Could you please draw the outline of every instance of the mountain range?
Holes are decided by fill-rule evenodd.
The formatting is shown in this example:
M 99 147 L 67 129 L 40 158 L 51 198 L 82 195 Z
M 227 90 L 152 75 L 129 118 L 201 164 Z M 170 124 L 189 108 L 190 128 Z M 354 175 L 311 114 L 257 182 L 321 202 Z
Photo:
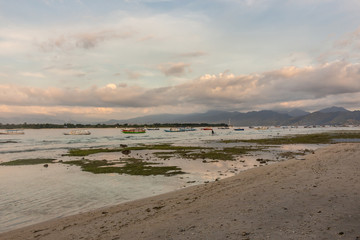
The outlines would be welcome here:
M 344 108 L 335 106 L 310 113 L 299 109 L 294 109 L 287 111 L 264 110 L 260 111 L 253 111 L 245 113 L 238 112 L 218 111 L 210 111 L 203 113 L 181 114 L 167 114 L 151 115 L 124 120 L 110 120 L 104 124 L 134 124 L 177 123 L 225 123 L 238 126 L 263 126 L 286 125 L 360 125 L 360 111 L 350 111 Z
M 165 114 L 151 115 L 123 120 L 95 121 L 91 124 L 105 124 L 109 125 L 120 124 L 154 124 L 158 123 L 162 124 L 169 123 L 199 123 L 218 124 L 222 123 L 229 124 L 236 126 L 271 126 L 302 125 L 360 125 L 360 111 L 350 111 L 342 107 L 335 107 L 335 106 L 310 113 L 299 109 L 283 110 L 279 111 L 275 110 L 250 111 L 245 113 L 213 110 L 203 113 L 181 114 Z M 83 123 L 85 122 L 70 120 L 65 121 L 60 117 L 46 117 L 39 115 L 32 115 L 32 116 L 13 118 L 0 118 L 0 124 L 13 123 L 49 123 L 54 124 L 75 123 Z

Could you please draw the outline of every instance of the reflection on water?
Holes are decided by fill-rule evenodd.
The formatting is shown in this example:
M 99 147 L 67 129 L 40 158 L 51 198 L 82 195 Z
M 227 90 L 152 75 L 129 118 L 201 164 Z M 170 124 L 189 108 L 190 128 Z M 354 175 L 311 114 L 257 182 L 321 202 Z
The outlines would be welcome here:
M 49 168 L 45 168 L 41 165 L 8 167 L 9 166 L 0 167 L 0 190 L 1 194 L 0 207 L 0 230 L 2 231 L 43 221 L 53 218 L 69 215 L 105 206 L 158 194 L 180 188 L 182 183 L 175 178 L 154 177 L 156 176 L 147 177 L 135 176 L 105 175 L 82 172 L 76 167 L 70 167 L 60 164 L 50 164 Z
M 260 165 L 257 159 L 276 159 L 277 151 L 298 151 L 306 149 L 313 150 L 320 145 L 283 145 L 280 149 L 266 152 L 254 152 L 249 155 L 240 157 L 235 161 L 210 161 L 183 159 L 173 157 L 168 160 L 164 160 L 151 156 L 151 161 L 157 161 L 169 166 L 179 166 L 186 174 L 169 177 L 159 176 L 133 176 L 114 174 L 94 174 L 81 171 L 79 167 L 60 164 L 49 164 L 48 169 L 41 165 L 23 166 L 0 166 L 0 232 L 6 231 L 50 219 L 69 215 L 119 203 L 175 190 L 183 187 L 232 176 L 244 170 Z M 133 145 L 140 144 L 174 143 L 178 145 L 219 147 L 225 144 L 214 143 L 210 140 L 231 139 L 245 139 L 270 137 L 301 133 L 311 133 L 331 130 L 324 128 L 306 129 L 302 128 L 294 129 L 271 128 L 261 131 L 246 128 L 243 132 L 215 129 L 215 136 L 208 132 L 199 130 L 192 132 L 166 133 L 162 130 L 156 131 L 149 131 L 145 134 L 133 135 L 122 134 L 120 129 L 90 129 L 91 135 L 81 136 L 63 135 L 64 129 L 25 130 L 25 135 L 0 135 L 0 162 L 4 162 L 18 159 L 41 158 L 52 158 L 60 160 L 73 160 L 78 158 L 64 156 L 70 148 L 105 147 L 117 147 L 121 144 Z M 99 160 L 103 159 L 116 160 L 123 156 L 119 153 L 101 153 L 92 155 L 86 158 Z M 134 151 L 130 154 L 134 157 L 144 157 L 147 153 Z M 239 143 L 225 145 L 230 146 L 239 146 Z

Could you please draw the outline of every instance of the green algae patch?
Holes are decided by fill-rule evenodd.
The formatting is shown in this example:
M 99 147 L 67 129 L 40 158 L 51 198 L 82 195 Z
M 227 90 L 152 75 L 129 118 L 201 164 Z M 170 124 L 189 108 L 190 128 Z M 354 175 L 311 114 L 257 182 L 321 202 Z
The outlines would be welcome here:
M 155 145 L 143 145 L 132 147 L 127 147 L 122 150 L 159 150 L 176 151 L 186 151 L 202 149 L 207 149 L 203 147 L 179 146 L 176 146 L 169 144 L 159 144 Z
M 261 150 L 264 148 L 242 147 L 233 147 L 231 148 L 225 148 L 221 150 L 214 149 L 209 151 L 202 151 L 198 153 L 191 153 L 187 155 L 188 158 L 197 159 L 203 159 L 220 160 L 224 160 L 226 161 L 230 160 L 235 160 L 235 156 L 243 155 L 253 151 Z
M 179 146 L 175 146 L 168 144 L 159 144 L 157 145 L 141 145 L 132 147 L 114 148 L 99 148 L 79 149 L 70 149 L 67 155 L 68 156 L 86 156 L 98 153 L 117 152 L 127 151 L 146 150 L 161 150 L 182 151 L 187 151 L 189 150 L 204 149 L 200 147 Z
M 182 158 L 189 159 L 199 159 L 222 160 L 226 161 L 231 160 L 235 160 L 235 156 L 246 154 L 247 154 L 252 151 L 261 150 L 265 149 L 263 148 L 265 147 L 234 147 L 230 148 L 217 149 L 211 148 L 193 148 L 201 151 L 192 151 L 184 149 L 168 152 L 158 152 L 152 153 L 159 158 L 165 159 L 165 160 L 175 156 Z
M 154 165 L 158 165 L 158 163 L 148 162 L 142 161 L 141 159 L 130 158 L 117 161 L 109 162 L 105 160 L 89 160 L 83 159 L 84 160 L 67 161 L 62 164 L 68 164 L 73 165 L 80 166 L 82 170 L 96 174 L 113 173 L 133 175 L 149 176 L 150 175 L 159 175 L 170 176 L 180 174 L 184 174 L 181 169 L 175 166 L 152 166 Z
M 167 160 L 173 157 L 174 157 L 176 152 L 154 152 L 153 154 L 157 157 L 162 159 Z
M 29 165 L 45 164 L 54 163 L 54 162 L 56 159 L 42 159 L 38 158 L 40 159 L 20 159 L 12 161 L 1 163 L 0 164 L 0 165 L 5 166 L 12 166 Z
M 92 148 L 90 149 L 70 149 L 69 152 L 68 156 L 86 156 L 98 153 L 115 152 L 120 152 L 124 150 L 123 148 L 116 148 L 112 149 L 104 148 Z
M 224 143 L 230 143 L 243 142 L 259 144 L 270 145 L 294 144 L 328 144 L 332 143 L 336 139 L 360 139 L 360 132 L 354 132 L 330 132 L 326 133 L 304 134 L 295 135 L 291 136 L 263 139 L 238 140 L 227 140 L 221 141 Z
M 206 152 L 194 153 L 188 154 L 188 157 L 194 159 L 204 159 L 221 160 L 234 160 L 233 155 L 222 151 L 220 150 L 214 150 Z

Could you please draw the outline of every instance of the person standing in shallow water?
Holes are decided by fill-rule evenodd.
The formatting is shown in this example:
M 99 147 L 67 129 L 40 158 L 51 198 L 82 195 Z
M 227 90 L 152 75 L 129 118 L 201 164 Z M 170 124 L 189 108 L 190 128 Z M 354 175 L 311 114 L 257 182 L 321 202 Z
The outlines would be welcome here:
M 212 129 L 212 135 L 214 135 L 214 131 Z

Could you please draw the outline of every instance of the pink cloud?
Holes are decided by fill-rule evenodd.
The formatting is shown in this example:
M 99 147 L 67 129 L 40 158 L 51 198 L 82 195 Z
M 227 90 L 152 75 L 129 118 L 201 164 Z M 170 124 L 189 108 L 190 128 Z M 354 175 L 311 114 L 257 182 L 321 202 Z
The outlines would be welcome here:
M 190 64 L 186 64 L 181 62 L 177 63 L 165 63 L 158 66 L 158 68 L 164 75 L 169 76 L 182 76 L 186 74 L 186 73 L 190 71 Z
M 83 89 L 75 88 L 71 89 L 53 88 L 38 88 L 13 85 L 0 85 L 0 102 L 5 105 L 24 106 L 42 106 L 47 107 L 59 106 L 113 108 L 163 108 L 184 106 L 184 108 L 211 109 L 217 108 L 232 109 L 251 109 L 289 105 L 296 106 L 312 105 L 327 102 L 332 105 L 337 105 L 336 100 L 340 103 L 355 104 L 360 101 L 360 64 L 353 64 L 345 62 L 335 62 L 317 66 L 301 68 L 290 67 L 258 74 L 236 75 L 229 73 L 224 73 L 213 75 L 207 74 L 185 83 L 168 87 L 152 88 L 152 89 L 136 86 L 121 85 L 112 83 L 102 87 L 93 86 Z

